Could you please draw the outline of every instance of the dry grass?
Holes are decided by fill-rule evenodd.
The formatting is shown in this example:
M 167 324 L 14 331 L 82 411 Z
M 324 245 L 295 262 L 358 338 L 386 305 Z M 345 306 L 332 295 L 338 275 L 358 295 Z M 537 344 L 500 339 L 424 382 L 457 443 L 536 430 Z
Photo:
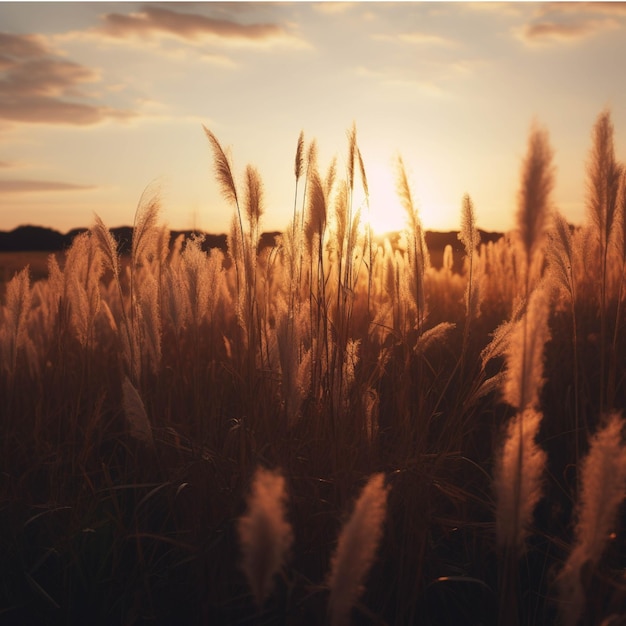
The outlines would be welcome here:
M 626 177 L 620 176 L 615 208 L 607 212 L 603 184 L 622 168 L 611 158 L 612 126 L 604 113 L 596 126 L 590 173 L 589 225 L 573 228 L 551 210 L 552 154 L 545 131 L 532 130 L 521 174 L 517 228 L 496 242 L 479 243 L 476 228 L 481 214 L 468 195 L 459 199 L 464 263 L 454 264 L 456 251 L 445 250 L 442 269 L 431 267 L 415 194 L 401 159 L 397 174 L 408 225 L 397 241 L 376 242 L 368 226 L 367 156 L 360 153 L 355 126 L 348 132 L 347 159 L 320 169 L 315 141 L 297 140 L 293 218 L 272 248 L 258 247 L 264 209 L 262 180 L 252 165 L 238 173 L 216 137 L 206 129 L 220 187 L 234 209 L 227 251 L 207 250 L 202 236 L 169 244 L 169 232 L 158 224 L 159 195 L 148 189 L 137 209 L 131 255 L 119 256 L 118 243 L 101 220 L 48 266 L 48 280 L 39 280 L 33 262 L 29 279 L 15 254 L 0 309 L 0 622 L 47 624 L 224 623 L 355 624 L 555 624 L 565 592 L 554 581 L 558 572 L 588 571 L 570 563 L 590 540 L 592 569 L 581 582 L 588 596 L 583 623 L 598 623 L 623 609 L 626 544 L 616 510 L 624 490 L 615 470 L 611 516 L 591 494 L 601 473 L 593 469 L 597 446 L 623 457 L 616 416 L 604 427 L 604 410 L 616 415 L 626 407 L 624 236 Z M 358 486 L 368 483 L 343 528 Z M 258 467 L 280 467 L 281 473 L 256 472 Z M 590 521 L 604 515 L 611 523 L 592 526 Z M 361 207 L 353 204 L 358 190 L 367 200 Z

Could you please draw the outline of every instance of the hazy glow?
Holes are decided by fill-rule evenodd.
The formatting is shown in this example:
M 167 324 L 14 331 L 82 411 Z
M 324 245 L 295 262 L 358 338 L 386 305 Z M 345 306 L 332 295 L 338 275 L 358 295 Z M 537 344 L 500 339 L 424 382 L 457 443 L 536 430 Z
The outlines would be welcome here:
M 555 202 L 572 222 L 584 217 L 585 169 L 592 125 L 604 106 L 612 107 L 618 157 L 622 159 L 626 124 L 626 82 L 621 80 L 622 60 L 626 54 L 626 11 L 620 3 L 286 3 L 0 3 L 0 230 L 32 222 L 64 230 L 90 224 L 95 211 L 111 226 L 130 223 L 143 188 L 157 180 L 163 190 L 164 218 L 172 228 L 198 227 L 220 232 L 227 230 L 231 215 L 212 176 L 212 156 L 201 126 L 208 126 L 230 151 L 238 177 L 251 162 L 263 177 L 267 207 L 263 226 L 271 231 L 285 228 L 293 209 L 293 161 L 298 133 L 317 140 L 321 173 L 337 155 L 340 175 L 345 171 L 346 131 L 355 123 L 370 187 L 372 225 L 378 232 L 401 227 L 405 219 L 395 194 L 394 155 L 402 154 L 425 227 L 446 230 L 457 229 L 463 193 L 472 195 L 481 228 L 504 231 L 513 225 L 520 164 L 533 118 L 548 129 L 557 167 Z

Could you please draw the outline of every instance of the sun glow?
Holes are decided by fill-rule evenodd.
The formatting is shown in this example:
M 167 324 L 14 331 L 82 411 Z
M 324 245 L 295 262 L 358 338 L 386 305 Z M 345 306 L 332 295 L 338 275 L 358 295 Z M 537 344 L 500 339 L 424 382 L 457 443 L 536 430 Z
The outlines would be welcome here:
M 381 236 L 389 232 L 401 230 L 405 227 L 406 215 L 399 198 L 396 189 L 395 173 L 391 167 L 386 167 L 370 164 L 367 168 L 368 185 L 370 194 L 369 205 L 369 223 L 375 234 Z M 364 214 L 364 221 L 368 220 L 367 210 Z
M 370 164 L 367 169 L 368 184 L 370 196 L 369 223 L 375 234 L 381 237 L 387 233 L 404 229 L 407 223 L 407 215 L 397 192 L 397 174 L 393 164 L 386 166 Z M 409 176 L 409 183 L 414 202 L 424 229 L 436 228 L 441 220 L 434 208 L 437 204 L 434 199 L 436 195 L 430 187 L 417 187 Z M 367 221 L 367 210 L 364 210 L 363 220 Z

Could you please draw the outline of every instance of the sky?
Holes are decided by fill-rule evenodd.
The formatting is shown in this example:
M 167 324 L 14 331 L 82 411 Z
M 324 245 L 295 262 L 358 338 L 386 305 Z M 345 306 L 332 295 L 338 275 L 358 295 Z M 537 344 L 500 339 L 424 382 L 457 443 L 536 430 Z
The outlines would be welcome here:
M 395 191 L 397 158 L 401 155 L 425 229 L 457 230 L 464 193 L 471 195 L 481 229 L 503 231 L 513 228 L 521 166 L 532 124 L 547 128 L 556 170 L 553 204 L 574 224 L 585 221 L 586 173 L 593 125 L 604 108 L 612 111 L 617 159 L 626 159 L 626 90 L 623 61 L 626 57 L 626 3 L 277 2 L 259 3 L 228 2 L 194 3 L 0 2 L 0 231 L 31 223 L 63 231 L 91 225 L 97 213 L 109 227 L 131 224 L 143 191 L 160 194 L 163 221 L 173 229 L 199 228 L 214 233 L 227 232 L 234 210 L 222 196 L 213 172 L 213 155 L 202 125 L 211 130 L 229 154 L 241 194 L 246 165 L 256 167 L 263 181 L 265 211 L 262 223 L 264 230 L 284 230 L 293 214 L 295 189 L 294 158 L 300 131 L 308 144 L 315 139 L 322 177 L 336 156 L 340 176 L 345 174 L 348 132 L 354 123 L 370 190 L 369 211 L 372 224 L 379 231 L 403 227 L 403 213 Z M 360 185 L 354 203 L 366 207 Z

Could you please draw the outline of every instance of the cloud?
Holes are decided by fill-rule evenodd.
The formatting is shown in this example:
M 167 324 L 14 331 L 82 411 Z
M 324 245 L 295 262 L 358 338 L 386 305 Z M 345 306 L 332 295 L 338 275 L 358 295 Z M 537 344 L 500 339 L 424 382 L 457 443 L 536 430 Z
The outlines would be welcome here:
M 514 31 L 515 35 L 523 42 L 530 45 L 564 42 L 574 43 L 597 35 L 610 30 L 618 29 L 624 26 L 623 18 L 626 17 L 626 3 L 618 2 L 551 2 L 538 5 L 532 13 L 532 18 L 520 28 Z
M 396 43 L 402 43 L 416 45 L 456 46 L 455 42 L 449 39 L 436 35 L 419 32 L 406 32 L 392 35 L 388 34 L 377 34 L 373 35 L 373 39 L 380 41 L 390 41 Z
M 372 80 L 386 87 L 399 89 L 406 93 L 412 91 L 417 91 L 425 95 L 440 97 L 446 95 L 446 91 L 434 81 L 411 76 L 401 69 L 395 69 L 387 68 L 380 70 L 375 70 L 364 66 L 360 66 L 355 68 L 356 75 L 367 80 Z
M 282 26 L 276 23 L 253 23 L 245 24 L 229 19 L 216 18 L 196 13 L 188 13 L 155 6 L 144 6 L 140 11 L 127 14 L 117 13 L 109 13 L 101 16 L 102 24 L 86 33 L 69 33 L 67 37 L 79 37 L 98 35 L 118 40 L 124 40 L 136 38 L 147 39 L 169 37 L 193 43 L 204 42 L 210 40 L 241 45 L 260 45 L 283 44 L 306 46 L 305 42 L 289 32 Z
M 528 44 L 536 44 L 560 42 L 576 42 L 591 37 L 608 30 L 619 28 L 620 24 L 617 20 L 610 18 L 601 19 L 590 17 L 572 20 L 561 21 L 551 20 L 545 20 L 528 23 L 516 32 L 517 36 L 524 42 Z
M 131 113 L 92 103 L 79 88 L 86 84 L 100 82 L 100 76 L 94 70 L 59 57 L 47 46 L 42 38 L 31 35 L 14 35 L 0 32 L 0 120 L 27 123 L 67 124 L 80 126 L 95 124 L 111 118 L 122 119 L 132 117 Z
M 0 180 L 0 193 L 5 194 L 20 194 L 38 192 L 56 192 L 79 191 L 86 191 L 96 189 L 96 186 L 90 185 L 83 185 L 54 181 L 28 180 Z
M 539 6 L 537 13 L 538 16 L 553 14 L 577 14 L 588 13 L 621 16 L 626 15 L 626 3 L 622 2 L 612 2 L 600 1 L 598 2 L 548 2 Z
M 354 8 L 355 4 L 354 2 L 328 1 L 323 1 L 321 2 L 317 2 L 312 5 L 317 12 L 328 15 L 336 15 L 345 13 Z

